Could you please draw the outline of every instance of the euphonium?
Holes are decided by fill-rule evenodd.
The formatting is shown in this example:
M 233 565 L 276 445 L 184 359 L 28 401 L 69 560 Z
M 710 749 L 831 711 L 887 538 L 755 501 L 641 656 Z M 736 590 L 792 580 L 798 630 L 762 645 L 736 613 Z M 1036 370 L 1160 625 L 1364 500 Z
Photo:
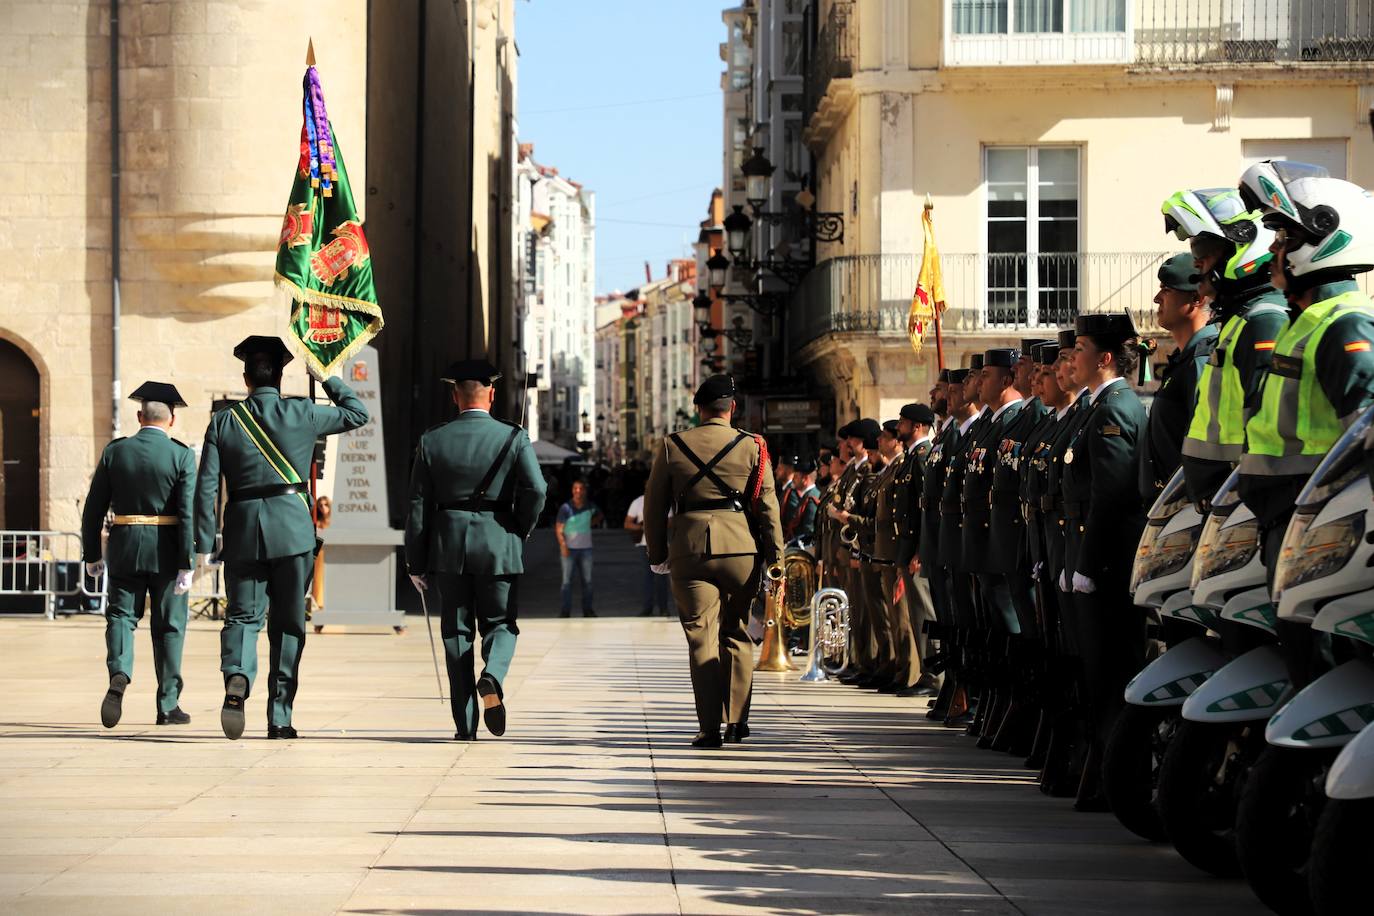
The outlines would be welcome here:
M 781 620 L 785 628 L 790 631 L 807 626 L 810 621 L 811 602 L 818 585 L 818 573 L 816 557 L 806 548 L 795 543 L 786 549 L 783 562 L 785 587 L 781 610 Z
M 755 671 L 791 671 L 793 667 L 788 658 L 781 617 L 786 593 L 786 583 L 783 563 L 775 563 L 766 568 L 765 573 L 769 581 L 764 616 L 764 634 Z
M 835 588 L 822 588 L 816 592 L 812 602 L 810 652 L 810 667 L 800 679 L 804 682 L 819 682 L 840 671 L 848 664 L 849 650 L 849 599 L 843 590 Z

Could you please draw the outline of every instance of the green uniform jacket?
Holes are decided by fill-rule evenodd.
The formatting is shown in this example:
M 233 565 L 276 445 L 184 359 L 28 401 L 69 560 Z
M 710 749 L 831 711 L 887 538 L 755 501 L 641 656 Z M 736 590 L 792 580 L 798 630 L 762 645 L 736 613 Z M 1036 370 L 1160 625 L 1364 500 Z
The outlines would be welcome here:
M 920 533 L 918 552 L 921 559 L 922 574 L 928 578 L 933 578 L 942 563 L 940 539 L 941 514 L 940 504 L 948 472 L 949 462 L 959 437 L 957 421 L 950 421 L 935 439 L 925 460 L 920 501 Z
M 194 569 L 192 513 L 196 461 L 190 448 L 156 428 L 145 427 L 132 437 L 116 439 L 105 447 L 92 479 L 83 511 L 82 536 L 83 561 L 92 563 L 101 559 L 101 531 L 105 515 L 112 509 L 115 515 L 158 515 L 179 517 L 178 526 L 113 526 L 104 556 L 111 576 L 162 574 Z
M 975 418 L 966 431 L 957 437 L 954 444 L 945 454 L 947 469 L 939 506 L 939 564 L 954 572 L 965 572 L 962 550 L 964 501 L 963 496 L 964 477 L 967 470 L 974 446 L 988 421 L 988 414 L 986 410 Z M 953 425 L 957 433 L 958 423 Z
M 1025 448 L 1032 433 L 1036 431 L 1049 411 L 1037 396 L 1024 401 L 1016 418 L 1005 425 L 997 446 L 990 495 L 991 511 L 985 566 L 988 572 L 1008 575 L 1019 569 L 1026 569 L 1025 561 L 1029 550 L 1026 540 L 1025 519 L 1021 497 L 1022 465 L 1028 463 Z
M 1182 445 L 1192 418 L 1198 395 L 1198 385 L 1203 366 L 1211 357 L 1220 331 L 1216 324 L 1207 324 L 1196 332 L 1185 344 L 1170 356 L 1149 412 L 1147 432 L 1139 452 L 1139 489 L 1146 506 L 1151 505 L 1180 465 Z
M 1139 398 L 1126 380 L 1119 379 L 1099 393 L 1083 413 L 1083 422 L 1078 426 L 1065 454 L 1062 475 L 1065 512 L 1072 524 L 1082 525 L 1080 548 L 1070 572 L 1078 572 L 1098 583 L 1124 583 L 1129 579 L 1132 562 L 1145 521 L 1145 512 L 1139 497 L 1136 450 L 1145 431 L 1146 413 Z
M 411 474 L 410 505 L 405 534 L 406 561 L 411 574 L 440 573 L 503 576 L 523 573 L 524 542 L 535 528 L 546 498 L 547 486 L 526 432 L 479 410 L 469 410 L 421 435 Z M 496 511 L 472 511 L 460 507 L 464 500 L 473 495 L 509 440 L 512 445 L 487 490 L 485 497 L 503 505 Z
M 898 491 L 894 517 L 898 533 L 896 563 L 902 567 L 908 566 L 918 553 L 921 536 L 922 522 L 921 502 L 924 485 L 927 456 L 932 452 L 932 439 L 926 438 L 910 446 L 899 460 L 902 464 L 896 480 Z
M 993 505 L 992 490 L 1004 443 L 1029 403 L 1021 399 L 1008 406 L 993 420 L 995 410 L 989 407 L 985 413 L 986 420 L 973 444 L 966 462 L 961 496 L 962 504 L 961 556 L 966 569 L 979 573 L 1006 572 L 991 554 Z
M 216 504 L 221 474 L 230 496 L 223 518 L 223 560 L 230 562 L 274 559 L 312 552 L 315 545 L 315 525 L 307 499 L 297 494 L 233 501 L 235 491 L 285 483 L 234 416 L 231 408 L 213 414 L 203 442 L 196 498 L 196 551 L 207 554 L 214 549 Z M 247 408 L 301 480 L 307 482 L 316 438 L 359 428 L 370 419 L 366 407 L 340 379 L 330 377 L 322 385 L 334 406 L 317 405 L 305 398 L 283 398 L 277 388 L 259 387 L 246 400 Z

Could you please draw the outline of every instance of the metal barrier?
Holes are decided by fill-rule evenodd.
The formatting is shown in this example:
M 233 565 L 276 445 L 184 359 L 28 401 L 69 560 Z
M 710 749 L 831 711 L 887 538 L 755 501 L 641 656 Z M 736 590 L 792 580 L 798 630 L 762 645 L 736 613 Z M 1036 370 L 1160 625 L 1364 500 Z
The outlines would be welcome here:
M 106 575 L 97 580 L 87 576 L 81 558 L 81 541 L 79 533 L 54 531 L 0 531 L 0 596 L 38 599 L 47 619 L 54 619 L 59 608 L 76 613 L 105 613 Z

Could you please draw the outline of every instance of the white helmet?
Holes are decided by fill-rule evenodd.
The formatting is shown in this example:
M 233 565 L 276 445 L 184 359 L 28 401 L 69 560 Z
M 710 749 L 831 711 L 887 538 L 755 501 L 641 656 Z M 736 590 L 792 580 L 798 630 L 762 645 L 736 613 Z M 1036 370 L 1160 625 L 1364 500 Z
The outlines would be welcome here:
M 1260 211 L 1248 209 L 1239 192 L 1232 188 L 1182 189 L 1165 200 L 1160 208 L 1165 220 L 1166 231 L 1171 231 L 1181 240 L 1189 240 L 1209 234 L 1228 244 L 1229 252 L 1213 270 L 1213 282 L 1219 289 L 1254 286 L 1268 282 L 1268 270 L 1261 270 L 1273 257 L 1269 249 L 1274 239 L 1274 232 L 1263 225 Z
M 1285 232 L 1289 240 L 1286 256 L 1288 274 L 1294 278 L 1310 278 L 1299 285 L 1309 287 L 1333 272 L 1339 277 L 1374 270 L 1374 197 L 1358 185 L 1331 177 L 1324 168 L 1304 163 L 1270 160 L 1252 165 L 1242 176 L 1240 191 L 1247 204 L 1262 209 L 1266 226 Z

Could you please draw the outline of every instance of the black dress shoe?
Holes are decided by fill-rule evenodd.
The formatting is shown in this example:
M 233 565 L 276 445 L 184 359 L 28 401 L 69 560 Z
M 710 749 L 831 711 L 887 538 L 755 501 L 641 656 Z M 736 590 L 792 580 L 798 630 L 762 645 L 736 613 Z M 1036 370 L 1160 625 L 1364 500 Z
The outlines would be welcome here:
M 639 617 L 651 617 L 655 615 L 655 611 L 652 609 L 648 609 L 640 612 Z
M 495 736 L 503 736 L 506 730 L 506 711 L 503 703 L 501 690 L 494 678 L 484 674 L 477 682 L 477 691 L 483 707 L 483 719 L 489 732 Z
M 700 731 L 691 743 L 693 748 L 710 749 L 721 748 L 723 745 L 723 741 L 719 731 L 714 732 Z
M 248 682 L 246 677 L 240 674 L 230 675 L 226 682 L 226 693 L 221 713 L 221 723 L 224 734 L 232 740 L 237 740 L 242 736 L 245 726 L 244 704 L 248 690 Z
M 571 617 L 571 611 L 562 611 L 559 615 L 560 618 L 566 619 Z
M 959 715 L 946 717 L 944 721 L 944 726 L 948 728 L 966 728 L 973 723 L 976 715 L 976 710 L 970 709 Z
M 731 723 L 726 725 L 723 739 L 724 743 L 742 743 L 744 739 L 748 738 L 751 732 L 746 723 Z
M 939 692 L 935 687 L 918 683 L 910 687 L 897 691 L 896 695 L 901 698 L 924 697 L 936 697 Z
M 267 737 L 269 740 L 282 739 L 288 740 L 297 738 L 299 733 L 291 726 L 283 726 L 269 725 L 267 731 Z
M 478 740 L 476 735 L 462 732 L 456 732 L 454 736 L 454 741 L 467 742 L 474 742 Z
M 178 725 L 189 724 L 192 718 L 178 707 L 176 707 L 166 713 L 158 712 L 156 722 L 157 725 Z
M 594 618 L 598 616 L 594 610 L 588 610 L 583 611 L 583 618 Z
M 122 699 L 130 680 L 126 675 L 120 673 L 111 676 L 107 692 L 101 704 L 101 720 L 104 727 L 112 728 L 118 724 L 122 715 Z

